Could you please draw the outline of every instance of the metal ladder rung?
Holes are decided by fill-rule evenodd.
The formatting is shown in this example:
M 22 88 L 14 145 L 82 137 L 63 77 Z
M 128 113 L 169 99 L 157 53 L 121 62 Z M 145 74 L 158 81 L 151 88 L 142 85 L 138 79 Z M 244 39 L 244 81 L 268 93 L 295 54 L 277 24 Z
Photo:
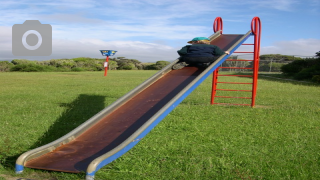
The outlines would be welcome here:
M 254 61 L 252 60 L 243 60 L 231 59 L 226 59 L 226 61 Z
M 248 92 L 252 92 L 252 90 L 238 90 L 224 89 L 217 89 L 215 90 L 226 91 L 235 91 Z
M 230 82 L 216 82 L 219 83 L 232 84 L 254 84 L 252 83 L 244 83 Z
M 254 77 L 251 75 L 219 75 L 218 73 L 218 76 L 231 76 L 244 77 Z
M 224 96 L 216 96 L 214 97 L 225 98 L 234 98 L 247 99 L 253 99 L 250 97 L 238 97 Z
M 226 103 L 212 103 L 215 104 L 228 105 L 234 105 L 247 106 L 251 106 L 251 104 L 240 104 Z
M 254 68 L 249 68 L 235 67 L 217 67 L 220 69 L 252 69 Z

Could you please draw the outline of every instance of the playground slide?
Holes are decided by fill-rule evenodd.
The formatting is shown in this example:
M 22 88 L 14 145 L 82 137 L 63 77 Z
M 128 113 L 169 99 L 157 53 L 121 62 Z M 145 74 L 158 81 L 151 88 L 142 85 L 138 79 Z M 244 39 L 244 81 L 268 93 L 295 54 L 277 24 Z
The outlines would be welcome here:
M 227 57 L 227 55 L 221 57 L 207 68 L 188 67 L 178 70 L 171 70 L 171 67 L 179 61 L 176 60 L 164 68 L 147 80 L 106 108 L 69 133 L 53 142 L 38 148 L 29 151 L 21 155 L 16 162 L 16 172 L 22 174 L 24 167 L 57 171 L 69 172 L 73 173 L 86 172 L 86 180 L 94 179 L 94 174 L 102 167 L 119 157 L 130 149 L 136 144 L 154 127 L 215 70 Z M 218 32 L 210 36 L 211 43 L 216 45 L 225 50 L 233 52 L 251 35 L 251 30 L 247 34 L 233 35 L 225 35 Z

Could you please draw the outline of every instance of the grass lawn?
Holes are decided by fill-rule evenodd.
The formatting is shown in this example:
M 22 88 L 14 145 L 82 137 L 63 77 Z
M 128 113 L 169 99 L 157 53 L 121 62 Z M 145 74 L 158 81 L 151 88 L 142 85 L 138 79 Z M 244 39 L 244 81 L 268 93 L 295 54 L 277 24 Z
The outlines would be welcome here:
M 211 77 L 203 83 L 142 140 L 134 148 L 118 159 L 96 172 L 96 180 L 133 179 L 232 179 L 292 179 L 301 180 L 320 179 L 320 86 L 309 83 L 290 81 L 284 81 L 261 76 L 258 81 L 258 89 L 255 108 L 244 106 L 232 106 L 210 105 Z M 15 179 L 24 178 L 43 180 L 67 180 L 84 179 L 85 173 L 76 174 L 46 171 L 26 168 L 23 174 L 15 175 L 14 170 L 15 161 L 19 155 L 27 151 L 50 142 L 66 134 L 123 95 L 141 83 L 157 71 L 108 71 L 108 76 L 104 77 L 102 72 L 20 73 L 0 73 L 0 134 L 0 180 L 11 178 Z M 251 103 L 244 99 L 217 99 L 218 102 Z M 224 77 L 231 81 L 249 81 L 248 78 Z M 244 94 L 237 94 L 234 96 L 247 96 Z

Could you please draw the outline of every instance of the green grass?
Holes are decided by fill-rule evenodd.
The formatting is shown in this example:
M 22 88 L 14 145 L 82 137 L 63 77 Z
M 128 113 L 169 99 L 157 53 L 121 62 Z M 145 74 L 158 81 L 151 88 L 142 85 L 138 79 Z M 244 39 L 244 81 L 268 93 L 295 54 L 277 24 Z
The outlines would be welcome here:
M 320 93 L 319 86 L 308 83 L 281 80 L 261 77 L 258 82 L 258 91 L 256 101 L 256 108 L 245 106 L 232 106 L 210 105 L 211 79 L 210 77 L 194 91 L 136 146 L 124 155 L 98 171 L 96 175 L 96 180 L 113 179 L 232 179 L 294 179 L 299 180 L 320 179 Z M 0 73 L 0 123 L 0 174 L 10 176 L 34 179 L 66 180 L 83 179 L 85 175 L 37 170 L 27 168 L 22 175 L 14 175 L 14 166 L 16 158 L 24 152 L 52 141 L 67 133 L 148 78 L 157 71 L 109 71 L 108 76 L 104 77 L 102 72 L 35 73 Z M 218 102 L 250 103 L 244 99 L 217 99 Z M 248 82 L 249 78 L 234 78 L 226 77 L 226 80 Z M 235 93 L 231 96 L 249 96 Z M 230 95 L 225 92 L 220 95 Z M 251 89 L 244 86 L 243 89 Z

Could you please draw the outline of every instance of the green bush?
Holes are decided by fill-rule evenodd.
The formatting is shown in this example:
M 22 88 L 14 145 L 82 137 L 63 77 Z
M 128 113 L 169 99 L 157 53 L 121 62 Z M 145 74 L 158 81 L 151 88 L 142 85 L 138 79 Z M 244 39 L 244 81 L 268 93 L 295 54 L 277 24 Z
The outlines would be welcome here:
M 27 72 L 51 72 L 56 70 L 56 68 L 49 66 L 45 66 L 34 64 L 19 64 L 17 65 L 16 65 L 12 67 L 11 67 L 10 71 L 14 71 Z
M 273 72 L 281 72 L 281 67 L 285 64 L 281 63 L 272 63 L 271 70 Z
M 77 72 L 86 71 L 84 69 L 79 67 L 74 67 L 76 68 L 72 68 L 71 71 Z
M 169 64 L 171 63 L 167 61 L 158 61 L 154 64 L 151 64 L 146 66 L 144 69 L 147 70 L 160 70 Z
M 157 70 L 160 68 L 156 66 L 158 65 L 154 64 L 151 64 L 144 67 L 146 68 L 143 69 L 148 70 Z
M 302 69 L 301 71 L 294 75 L 294 79 L 301 80 L 306 79 L 310 79 L 312 78 L 314 74 L 315 68 L 304 68 L 306 69 Z
M 130 63 L 126 63 L 119 67 L 119 69 L 126 70 L 131 70 L 136 69 L 136 68 L 134 64 L 129 62 Z
M 281 71 L 285 74 L 289 75 L 293 75 L 299 72 L 304 68 L 307 67 L 308 64 L 306 60 L 298 60 L 294 61 L 288 64 L 284 65 L 281 67 Z
M 82 62 L 80 61 L 85 62 L 93 58 L 83 57 L 79 57 L 77 58 L 73 58 L 72 60 L 76 62 Z
M 66 67 L 57 67 L 56 70 L 58 72 L 69 72 L 72 70 L 70 68 Z
M 312 77 L 312 81 L 317 82 L 315 83 L 320 83 L 320 75 L 315 75 Z
M 313 58 L 301 60 L 292 61 L 294 62 L 282 66 L 281 69 L 284 74 L 291 76 L 293 76 L 294 79 L 301 80 L 315 80 L 313 81 L 317 82 L 318 75 L 320 75 L 320 57 L 316 57 L 318 58 Z
M 36 61 L 31 61 L 24 59 L 15 59 L 10 62 L 15 65 L 24 64 L 36 64 Z
M 0 61 L 0 72 L 6 72 L 10 71 L 10 68 L 15 65 L 13 65 L 13 64 L 7 61 Z
M 43 61 L 33 61 L 22 59 L 15 59 L 9 62 L 0 63 L 0 71 L 14 71 L 29 72 L 52 71 L 62 72 L 77 71 L 102 71 L 105 69 L 104 66 L 105 59 L 92 58 L 84 57 L 77 57 L 79 58 L 65 59 L 54 59 Z M 146 67 L 146 65 L 135 59 L 127 59 L 124 57 L 118 57 L 116 58 L 109 58 L 109 62 L 108 67 L 109 70 L 114 70 L 118 69 L 121 70 L 141 70 L 145 69 L 160 70 L 171 62 L 166 61 L 157 61 L 156 63 L 152 63 Z

